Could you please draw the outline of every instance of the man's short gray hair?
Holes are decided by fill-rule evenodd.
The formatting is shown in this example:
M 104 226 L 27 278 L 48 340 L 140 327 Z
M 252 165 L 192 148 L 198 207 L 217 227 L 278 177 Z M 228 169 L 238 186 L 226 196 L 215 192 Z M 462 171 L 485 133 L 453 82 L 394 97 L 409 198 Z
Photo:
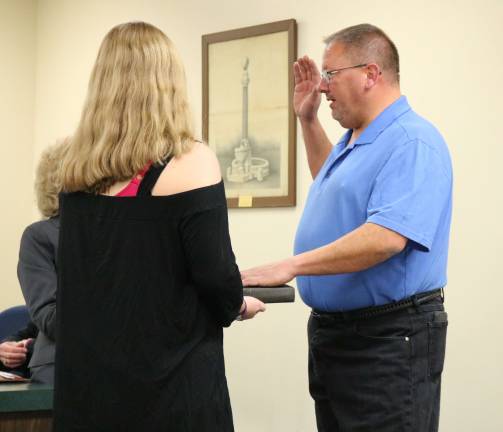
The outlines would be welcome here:
M 341 43 L 347 48 L 349 56 L 357 63 L 368 63 L 373 62 L 377 63 L 384 72 L 395 82 L 399 82 L 399 56 L 397 48 L 393 42 L 382 30 L 375 26 L 370 24 L 361 24 L 348 27 L 330 35 L 323 40 L 327 46 L 333 43 Z

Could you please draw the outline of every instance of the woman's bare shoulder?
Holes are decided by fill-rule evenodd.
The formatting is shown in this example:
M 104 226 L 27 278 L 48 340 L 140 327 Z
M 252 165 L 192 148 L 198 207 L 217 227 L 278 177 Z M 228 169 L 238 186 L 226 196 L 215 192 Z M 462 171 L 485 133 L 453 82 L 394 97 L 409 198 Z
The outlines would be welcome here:
M 171 160 L 163 171 L 152 192 L 155 195 L 169 195 L 216 184 L 221 181 L 221 175 L 219 163 L 214 152 L 205 144 L 200 142 L 195 142 L 191 150 L 178 157 Z

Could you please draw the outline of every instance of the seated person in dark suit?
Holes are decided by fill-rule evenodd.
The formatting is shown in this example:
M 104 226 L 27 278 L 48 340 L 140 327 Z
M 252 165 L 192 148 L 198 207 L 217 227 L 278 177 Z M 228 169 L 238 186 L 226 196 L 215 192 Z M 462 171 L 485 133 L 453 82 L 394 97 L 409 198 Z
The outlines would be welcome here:
M 0 371 L 5 371 L 27 378 L 30 376 L 28 366 L 33 350 L 33 340 L 37 337 L 38 331 L 37 327 L 30 321 L 25 328 L 23 328 L 14 334 L 4 338 L 0 345 Z
M 56 289 L 57 285 L 56 262 L 59 233 L 59 205 L 58 201 L 59 185 L 59 164 L 68 145 L 64 142 L 50 147 L 43 152 L 36 172 L 35 188 L 38 208 L 44 219 L 30 225 L 25 229 L 21 241 L 18 266 L 18 278 L 32 321 L 39 330 L 33 348 L 33 354 L 29 363 L 32 381 L 47 384 L 53 384 L 54 376 L 55 341 L 56 323 Z

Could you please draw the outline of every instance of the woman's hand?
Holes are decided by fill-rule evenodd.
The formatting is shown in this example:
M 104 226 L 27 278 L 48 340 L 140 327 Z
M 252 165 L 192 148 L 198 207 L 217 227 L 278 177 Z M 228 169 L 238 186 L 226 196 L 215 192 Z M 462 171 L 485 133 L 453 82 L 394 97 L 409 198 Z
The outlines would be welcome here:
M 245 296 L 243 302 L 240 312 L 241 320 L 245 320 L 254 318 L 256 314 L 260 312 L 265 312 L 266 308 L 265 304 L 261 301 L 253 297 Z

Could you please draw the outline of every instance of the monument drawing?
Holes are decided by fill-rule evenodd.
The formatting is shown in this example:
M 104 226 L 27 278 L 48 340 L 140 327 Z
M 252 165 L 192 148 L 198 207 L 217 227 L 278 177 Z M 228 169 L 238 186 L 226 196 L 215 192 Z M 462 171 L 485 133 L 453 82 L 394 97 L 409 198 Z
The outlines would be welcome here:
M 263 158 L 252 156 L 252 151 L 250 142 L 248 136 L 248 87 L 250 80 L 248 71 L 249 59 L 247 56 L 243 63 L 242 88 L 243 89 L 242 98 L 242 136 L 239 145 L 234 148 L 234 158 L 231 163 L 227 168 L 227 180 L 231 182 L 236 182 L 243 183 L 251 180 L 256 179 L 260 182 L 264 180 L 269 174 L 269 161 Z

